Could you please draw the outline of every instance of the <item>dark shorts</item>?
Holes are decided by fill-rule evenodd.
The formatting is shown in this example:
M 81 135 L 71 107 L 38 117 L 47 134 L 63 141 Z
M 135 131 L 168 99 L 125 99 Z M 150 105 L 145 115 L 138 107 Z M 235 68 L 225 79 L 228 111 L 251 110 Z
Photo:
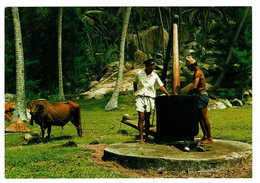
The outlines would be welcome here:
M 202 94 L 197 96 L 198 100 L 198 108 L 207 108 L 208 102 L 209 102 L 209 98 L 208 94 Z

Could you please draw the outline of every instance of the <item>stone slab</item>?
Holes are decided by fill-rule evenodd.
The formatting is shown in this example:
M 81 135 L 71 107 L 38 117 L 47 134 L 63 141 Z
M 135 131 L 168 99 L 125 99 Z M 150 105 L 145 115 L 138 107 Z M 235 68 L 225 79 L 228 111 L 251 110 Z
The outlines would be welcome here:
M 204 152 L 192 151 L 186 152 L 174 146 L 157 144 L 140 144 L 137 142 L 130 142 L 113 144 L 107 147 L 104 152 L 103 160 L 115 161 L 129 168 L 136 169 L 151 169 L 159 171 L 204 171 L 220 169 L 225 169 L 235 167 L 241 164 L 252 160 L 252 146 L 253 145 L 236 141 L 222 140 L 214 139 L 214 143 L 201 145 L 205 151 Z

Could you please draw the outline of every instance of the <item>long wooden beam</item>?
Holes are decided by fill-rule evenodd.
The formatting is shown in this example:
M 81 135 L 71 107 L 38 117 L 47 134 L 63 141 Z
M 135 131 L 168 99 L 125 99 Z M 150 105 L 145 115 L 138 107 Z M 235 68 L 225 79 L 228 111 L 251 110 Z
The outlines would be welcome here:
M 178 21 L 178 15 L 176 15 L 174 16 L 173 25 L 173 61 L 172 66 L 173 72 L 173 95 L 176 95 L 180 94 L 180 74 L 179 57 L 178 39 L 178 25 L 177 27 Z
M 130 120 L 122 120 L 121 122 L 129 126 L 138 130 L 138 123 L 134 121 Z M 149 134 L 150 135 L 154 136 L 155 138 L 156 134 L 156 127 L 154 126 L 155 127 L 150 127 Z M 144 128 L 145 130 L 145 127 Z

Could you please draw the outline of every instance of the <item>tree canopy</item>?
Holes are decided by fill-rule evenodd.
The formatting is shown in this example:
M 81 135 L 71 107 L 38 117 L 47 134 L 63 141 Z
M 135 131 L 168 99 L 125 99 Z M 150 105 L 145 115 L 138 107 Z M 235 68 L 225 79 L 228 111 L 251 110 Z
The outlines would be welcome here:
M 250 8 L 238 38 L 232 49 L 232 58 L 229 64 L 225 62 L 232 44 L 233 38 L 238 27 L 246 7 L 137 7 L 133 7 L 129 23 L 128 34 L 139 34 L 146 30 L 152 26 L 162 26 L 169 34 L 171 29 L 173 15 L 179 15 L 179 36 L 183 38 L 184 32 L 188 32 L 195 37 L 197 44 L 195 51 L 192 55 L 199 63 L 207 63 L 210 67 L 205 72 L 208 81 L 214 84 L 221 72 L 222 68 L 228 68 L 228 72 L 220 85 L 216 90 L 220 95 L 227 95 L 231 97 L 238 95 L 244 90 L 252 88 L 252 9 Z M 119 53 L 123 21 L 122 16 L 125 10 L 120 7 L 64 7 L 62 18 L 62 65 L 64 88 L 64 93 L 67 94 L 84 92 L 90 89 L 90 81 L 99 80 L 104 75 L 106 66 L 112 62 L 119 61 Z M 19 7 L 24 51 L 25 77 L 26 98 L 30 99 L 36 97 L 41 97 L 45 98 L 49 95 L 58 94 L 58 65 L 57 61 L 58 49 L 58 7 Z M 5 12 L 5 93 L 15 93 L 16 86 L 15 49 L 11 9 L 6 7 Z M 133 61 L 133 56 L 136 49 L 130 45 L 126 45 L 125 56 L 125 60 L 129 61 Z M 180 47 L 180 60 L 185 56 L 184 48 L 188 41 L 184 39 L 179 41 Z M 155 57 L 157 53 L 148 53 Z M 164 53 L 163 47 L 160 52 Z

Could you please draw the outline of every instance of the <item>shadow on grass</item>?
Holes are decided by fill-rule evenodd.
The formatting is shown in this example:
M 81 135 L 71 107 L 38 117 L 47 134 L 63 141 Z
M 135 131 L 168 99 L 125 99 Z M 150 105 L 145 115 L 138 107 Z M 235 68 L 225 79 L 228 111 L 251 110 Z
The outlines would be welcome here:
M 54 141 L 58 141 L 63 140 L 73 139 L 73 136 L 65 135 L 63 136 L 61 136 L 48 139 L 49 138 L 44 138 L 42 141 L 42 143 L 46 143 Z

